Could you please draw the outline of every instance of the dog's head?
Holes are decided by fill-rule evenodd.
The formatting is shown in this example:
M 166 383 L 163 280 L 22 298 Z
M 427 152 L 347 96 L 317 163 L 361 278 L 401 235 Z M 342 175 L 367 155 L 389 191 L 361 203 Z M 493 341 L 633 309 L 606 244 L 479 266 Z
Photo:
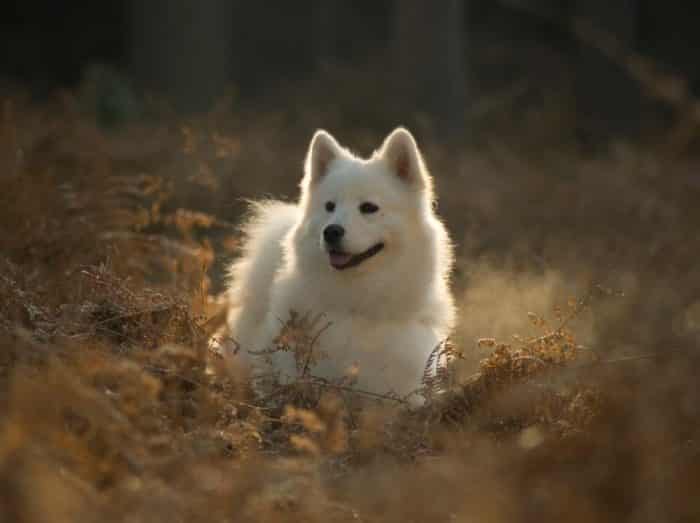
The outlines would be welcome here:
M 409 242 L 419 241 L 423 222 L 432 212 L 432 183 L 413 136 L 406 129 L 398 128 L 387 137 L 381 147 L 368 159 L 358 158 L 339 145 L 331 135 L 324 131 L 317 131 L 312 139 L 307 155 L 303 180 L 301 204 L 304 210 L 305 236 L 317 238 L 321 254 L 335 270 L 357 271 L 387 257 L 389 251 L 394 251 L 393 256 L 400 255 Z M 421 245 L 410 245 L 414 249 L 421 249 Z

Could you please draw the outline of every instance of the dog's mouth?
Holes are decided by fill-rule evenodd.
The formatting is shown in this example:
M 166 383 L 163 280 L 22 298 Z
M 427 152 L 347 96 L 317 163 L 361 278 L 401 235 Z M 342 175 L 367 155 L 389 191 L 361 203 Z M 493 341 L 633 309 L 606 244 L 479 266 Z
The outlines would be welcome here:
M 361 253 L 354 255 L 335 249 L 329 250 L 329 255 L 330 263 L 336 270 L 342 270 L 357 266 L 366 260 L 372 257 L 381 251 L 384 247 L 384 243 L 379 242 L 367 250 Z

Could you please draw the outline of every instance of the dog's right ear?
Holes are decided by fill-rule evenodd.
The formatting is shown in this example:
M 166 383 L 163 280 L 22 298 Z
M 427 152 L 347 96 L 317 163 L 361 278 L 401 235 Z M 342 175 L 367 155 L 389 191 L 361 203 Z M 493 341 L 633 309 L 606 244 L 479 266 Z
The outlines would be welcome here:
M 305 178 L 311 183 L 318 183 L 327 173 L 331 163 L 342 154 L 343 150 L 337 142 L 329 133 L 324 130 L 317 130 L 311 141 L 307 154 L 305 164 Z

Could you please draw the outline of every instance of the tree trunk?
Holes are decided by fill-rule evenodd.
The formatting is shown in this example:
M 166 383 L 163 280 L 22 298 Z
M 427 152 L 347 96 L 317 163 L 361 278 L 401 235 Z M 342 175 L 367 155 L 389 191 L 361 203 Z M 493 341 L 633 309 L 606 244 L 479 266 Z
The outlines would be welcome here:
M 396 85 L 397 95 L 406 102 L 408 111 L 427 115 L 439 137 L 451 141 L 457 141 L 463 138 L 465 127 L 465 107 L 466 89 L 464 47 L 464 0 L 396 0 L 395 5 L 395 32 L 392 52 L 396 69 Z
M 313 48 L 315 63 L 315 67 L 322 67 L 327 64 L 336 60 L 338 51 L 338 33 L 340 29 L 341 17 L 339 0 L 319 0 L 314 8 L 313 17 Z
M 216 98 L 224 94 L 227 84 L 231 80 L 232 58 L 232 19 L 234 2 L 230 0 L 200 0 L 196 2 L 189 0 L 131 0 L 131 61 L 136 79 L 143 87 L 167 94 L 173 99 L 179 109 L 186 111 L 200 111 L 208 109 Z
M 579 128 L 584 139 L 594 144 L 608 141 L 611 137 L 622 136 L 635 136 L 639 131 L 641 95 L 639 87 L 620 65 L 613 63 L 590 45 L 581 44 L 577 72 L 577 112 L 579 116 Z M 613 36 L 625 48 L 635 50 L 637 42 L 637 20 L 638 6 L 636 0 L 619 0 L 611 2 L 607 0 L 575 0 L 574 16 Z

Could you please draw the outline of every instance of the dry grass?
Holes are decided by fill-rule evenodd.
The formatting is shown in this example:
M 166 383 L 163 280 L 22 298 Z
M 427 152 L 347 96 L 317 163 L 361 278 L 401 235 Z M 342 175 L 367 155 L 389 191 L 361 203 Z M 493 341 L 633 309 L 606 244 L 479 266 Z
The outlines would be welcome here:
M 696 234 L 699 221 L 696 163 L 627 148 L 608 159 L 588 160 L 571 151 L 536 157 L 511 145 L 454 154 L 426 145 L 442 197 L 441 209 L 461 250 L 456 285 L 464 309 L 455 344 L 439 347 L 425 371 L 427 406 L 413 411 L 392 398 L 376 398 L 353 389 L 352 383 L 326 383 L 313 379 L 313 360 L 304 358 L 299 382 L 256 397 L 246 380 L 208 350 L 207 338 L 221 326 L 220 306 L 215 298 L 222 261 L 236 253 L 234 198 L 270 192 L 293 193 L 308 131 L 259 114 L 252 123 L 221 109 L 197 121 L 182 121 L 170 115 L 114 133 L 101 132 L 68 94 L 41 108 L 16 98 L 4 100 L 0 145 L 0 520 L 21 522 L 106 521 L 581 521 L 694 521 L 700 518 L 700 442 L 697 335 L 700 329 Z M 297 331 L 278 340 L 288 351 L 301 338 L 307 346 L 314 339 Z M 373 143 L 360 132 L 354 143 Z

